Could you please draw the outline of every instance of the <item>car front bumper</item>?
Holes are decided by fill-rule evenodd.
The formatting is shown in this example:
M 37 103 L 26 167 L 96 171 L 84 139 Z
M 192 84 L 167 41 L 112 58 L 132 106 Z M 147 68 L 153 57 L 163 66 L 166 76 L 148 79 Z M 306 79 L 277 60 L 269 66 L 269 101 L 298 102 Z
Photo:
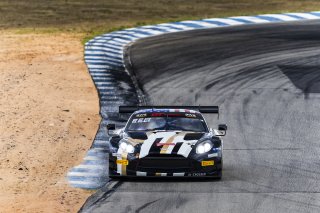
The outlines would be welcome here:
M 124 160 L 110 154 L 109 161 L 109 175 L 112 177 L 122 176 L 135 177 L 215 177 L 219 178 L 222 174 L 222 156 L 210 157 L 206 155 L 195 158 L 186 158 L 182 156 L 172 155 L 168 155 L 148 156 L 140 159 L 134 156 L 127 156 Z

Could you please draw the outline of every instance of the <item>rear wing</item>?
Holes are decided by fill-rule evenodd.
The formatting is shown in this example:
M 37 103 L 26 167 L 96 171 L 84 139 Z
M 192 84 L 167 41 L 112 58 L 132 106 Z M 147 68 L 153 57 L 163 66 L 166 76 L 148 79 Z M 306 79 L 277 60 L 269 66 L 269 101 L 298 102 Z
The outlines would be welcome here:
M 145 109 L 182 109 L 195 110 L 201 112 L 199 113 L 217 114 L 218 114 L 219 117 L 219 107 L 217 106 L 119 106 L 119 113 L 132 113 L 138 110 Z

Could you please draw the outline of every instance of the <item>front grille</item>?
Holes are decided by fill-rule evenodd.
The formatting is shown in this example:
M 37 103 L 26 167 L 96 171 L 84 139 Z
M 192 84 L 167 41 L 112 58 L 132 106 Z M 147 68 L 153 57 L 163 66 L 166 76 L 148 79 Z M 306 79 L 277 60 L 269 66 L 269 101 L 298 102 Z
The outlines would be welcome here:
M 167 158 L 174 158 L 187 159 L 181 155 L 173 154 L 163 154 L 157 153 L 159 154 L 147 154 L 149 155 L 144 158 L 160 158 L 162 159 Z
M 163 154 L 159 156 L 153 156 L 155 155 L 144 157 L 146 158 L 139 159 L 138 168 L 136 168 L 140 171 L 147 171 L 145 170 L 151 171 L 160 172 L 181 171 L 185 171 L 189 169 L 190 169 L 191 165 L 190 161 L 187 159 L 181 156 L 177 155 L 171 155 L 173 156 L 167 155 L 163 155 Z

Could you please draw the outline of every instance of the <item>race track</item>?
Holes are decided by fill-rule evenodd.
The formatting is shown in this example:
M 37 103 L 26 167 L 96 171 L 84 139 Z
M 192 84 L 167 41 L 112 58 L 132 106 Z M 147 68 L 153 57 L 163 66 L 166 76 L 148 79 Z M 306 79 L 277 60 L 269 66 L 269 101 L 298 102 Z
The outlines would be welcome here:
M 128 50 L 127 66 L 131 66 L 151 103 L 162 105 L 219 105 L 221 109 L 220 121 L 214 116 L 206 116 L 207 121 L 213 128 L 219 123 L 227 123 L 229 128 L 228 134 L 224 139 L 224 172 L 222 181 L 184 180 L 129 181 L 113 183 L 115 189 L 105 192 L 101 191 L 89 199 L 82 209 L 83 212 L 259 212 L 320 212 L 320 64 L 320 21 L 315 21 L 275 24 L 253 25 L 189 31 L 152 37 L 135 42 Z

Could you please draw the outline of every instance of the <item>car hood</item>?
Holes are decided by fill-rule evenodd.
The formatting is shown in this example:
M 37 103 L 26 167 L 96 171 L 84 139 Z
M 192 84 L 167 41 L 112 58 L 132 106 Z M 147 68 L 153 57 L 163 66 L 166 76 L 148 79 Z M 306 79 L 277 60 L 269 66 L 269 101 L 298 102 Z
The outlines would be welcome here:
M 207 133 L 202 133 L 179 131 L 168 131 L 162 132 L 158 132 L 129 132 L 124 135 L 124 138 L 130 143 L 135 146 L 138 145 L 140 146 L 140 151 L 139 158 L 142 158 L 148 155 L 159 155 L 163 154 L 165 155 L 174 154 L 181 155 L 187 158 L 192 149 L 193 145 L 195 145 L 199 139 L 205 137 Z

